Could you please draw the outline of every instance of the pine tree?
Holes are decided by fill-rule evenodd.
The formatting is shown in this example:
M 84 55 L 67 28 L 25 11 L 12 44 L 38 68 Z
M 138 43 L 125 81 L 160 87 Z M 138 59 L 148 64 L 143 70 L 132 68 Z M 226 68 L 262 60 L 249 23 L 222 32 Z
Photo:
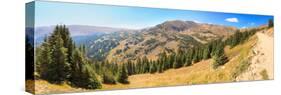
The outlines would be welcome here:
M 75 84 L 79 84 L 79 83 L 81 76 L 82 72 L 83 74 L 82 69 L 84 64 L 86 63 L 82 55 L 82 53 L 77 50 L 75 50 L 73 54 L 73 60 L 74 60 L 71 66 L 72 66 L 71 77 L 70 81 L 74 83 Z
M 179 68 L 183 65 L 182 64 L 180 55 L 176 55 L 176 58 L 173 64 L 173 68 L 176 68 L 174 69 Z
M 157 69 L 158 73 L 163 73 L 164 71 L 164 64 L 163 63 L 159 63 L 158 66 L 158 71 Z
M 120 83 L 124 84 L 128 84 L 129 83 L 128 78 L 128 74 L 127 69 L 125 65 L 122 65 L 120 69 L 119 70 L 117 81 Z
M 158 68 L 157 67 L 158 63 L 155 61 L 151 61 L 150 64 L 151 70 L 150 68 L 150 73 L 156 73 Z
M 101 81 L 105 84 L 116 84 L 116 80 L 115 80 L 114 76 L 111 71 L 105 71 L 102 76 L 103 81 Z
M 268 26 L 269 28 L 274 26 L 273 18 L 272 20 L 271 18 L 268 22 Z
M 203 59 L 207 59 L 210 58 L 210 46 L 208 44 L 204 49 L 203 55 Z
M 102 86 L 100 82 L 98 80 L 95 73 L 94 72 L 88 65 L 88 64 L 86 65 L 82 65 L 82 70 L 81 77 L 78 79 L 80 80 L 78 84 L 76 84 L 76 86 L 81 87 L 88 89 L 100 89 Z
M 71 71 L 70 65 L 67 61 L 67 47 L 66 49 L 63 45 L 63 41 L 60 35 L 55 33 L 51 36 L 50 41 L 51 53 L 50 51 L 51 58 L 51 62 L 48 69 L 50 69 L 48 73 L 49 74 L 50 74 L 47 80 L 50 80 L 48 81 L 56 83 L 60 84 L 61 83 L 68 78 L 69 78 L 70 74 L 70 69 Z
M 199 56 L 198 58 L 199 54 L 199 50 L 197 46 L 195 49 L 194 47 L 194 52 L 193 55 L 194 53 L 193 58 L 192 61 L 193 59 L 193 63 L 195 63 L 199 61 Z
M 223 65 L 227 62 L 228 62 L 228 58 L 224 55 L 219 55 L 221 56 L 215 55 L 213 58 L 213 68 L 215 69 L 220 66 Z
M 94 72 L 93 67 L 99 67 L 97 66 L 91 66 L 88 59 L 86 58 L 85 57 L 85 52 L 82 52 L 77 49 L 76 48 L 70 36 L 69 31 L 64 25 L 59 25 L 55 27 L 54 31 L 50 36 L 45 38 L 44 41 L 41 46 L 38 47 L 36 51 L 36 64 L 38 65 L 36 69 L 39 72 L 40 78 L 46 80 L 51 83 L 61 84 L 65 81 L 70 81 L 73 86 L 82 87 L 88 89 L 94 89 L 101 88 L 101 84 L 100 83 L 97 79 L 95 71 Z
M 35 68 L 38 73 L 39 73 L 39 77 L 44 78 L 42 79 L 47 79 L 48 76 L 49 78 L 49 75 L 47 71 L 48 71 L 49 66 L 51 62 L 50 49 L 49 43 L 47 42 L 47 38 L 45 38 L 44 41 L 40 47 L 36 49 L 36 68 Z
M 190 66 L 192 63 L 191 56 L 191 52 L 188 52 L 185 56 L 186 58 L 184 66 Z
M 184 65 L 185 66 L 191 66 L 192 64 L 191 59 L 187 57 L 186 61 Z
M 68 49 L 67 52 L 67 59 L 68 63 L 70 63 L 71 64 L 73 60 L 72 59 L 72 54 L 74 50 L 74 45 L 71 37 L 70 36 L 69 29 L 65 27 L 67 26 L 63 25 L 59 25 L 58 28 L 58 30 L 57 30 L 61 36 L 62 39 L 64 44 L 63 45 L 64 47 Z
M 217 50 L 215 52 L 213 58 L 212 56 L 213 60 L 213 68 L 215 69 L 220 66 L 226 64 L 224 63 L 228 62 L 228 58 L 225 56 L 224 51 L 224 47 L 222 45 L 218 45 L 217 48 Z
M 173 68 L 175 61 L 175 54 L 171 54 L 169 57 L 169 68 Z
M 101 84 L 100 83 L 97 79 L 96 74 L 94 73 L 95 71 L 91 69 L 90 65 L 88 64 L 87 59 L 86 60 L 83 56 L 83 53 L 81 52 L 77 49 L 73 52 L 73 59 L 75 60 L 73 60 L 71 76 L 71 82 L 74 86 L 81 87 L 89 89 L 96 89 L 101 88 Z
M 132 75 L 133 73 L 133 64 L 130 60 L 126 63 L 128 74 L 128 75 Z

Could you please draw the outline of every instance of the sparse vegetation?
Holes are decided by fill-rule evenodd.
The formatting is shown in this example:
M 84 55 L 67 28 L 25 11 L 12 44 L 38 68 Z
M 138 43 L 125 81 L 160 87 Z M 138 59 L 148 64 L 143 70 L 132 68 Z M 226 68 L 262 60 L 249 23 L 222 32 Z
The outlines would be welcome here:
M 67 28 L 63 25 L 58 25 L 50 36 L 46 37 L 44 41 L 40 46 L 36 47 L 36 71 L 38 74 L 38 79 L 46 80 L 52 84 L 59 85 L 65 84 L 85 89 L 104 89 L 104 86 L 119 86 L 130 85 L 131 76 L 152 75 L 160 76 L 163 74 L 168 74 L 165 72 L 175 71 L 188 68 L 196 68 L 195 71 L 189 69 L 188 76 L 184 80 L 177 77 L 176 82 L 179 81 L 182 83 L 190 83 L 194 84 L 227 81 L 231 81 L 246 70 L 251 65 L 245 57 L 241 62 L 239 58 L 234 61 L 240 62 L 238 66 L 234 65 L 234 67 L 229 66 L 225 63 L 235 64 L 229 60 L 233 58 L 233 56 L 225 53 L 225 49 L 227 46 L 233 48 L 244 43 L 245 42 L 256 33 L 257 29 L 248 30 L 244 32 L 237 31 L 232 35 L 225 39 L 221 38 L 216 39 L 203 44 L 197 41 L 190 36 L 186 35 L 177 39 L 180 43 L 185 45 L 179 46 L 176 50 L 165 47 L 157 56 L 157 58 L 153 59 L 148 58 L 148 56 L 134 56 L 138 53 L 149 53 L 157 47 L 164 46 L 167 42 L 154 38 L 149 38 L 134 39 L 126 43 L 127 40 L 121 39 L 125 42 L 123 48 L 117 48 L 113 54 L 116 55 L 122 55 L 128 59 L 121 62 L 109 61 L 106 58 L 107 54 L 115 47 L 120 44 L 121 38 L 116 42 L 105 38 L 101 39 L 109 44 L 104 45 L 102 42 L 96 42 L 95 45 L 102 45 L 94 47 L 96 51 L 90 50 L 91 47 L 83 44 L 78 46 L 74 44 Z M 267 70 L 260 72 L 264 79 L 268 79 Z M 225 73 L 226 70 L 217 68 L 221 66 L 231 69 Z M 97 57 L 93 58 L 88 56 L 94 53 L 94 56 L 103 55 L 99 58 Z M 135 48 L 134 45 L 139 45 L 142 47 Z M 203 68 L 196 67 L 198 63 Z M 164 85 L 160 81 L 158 85 Z
M 143 44 L 147 45 L 150 45 L 156 43 L 158 41 L 156 39 L 152 38 L 148 40 Z
M 238 66 L 236 67 L 234 68 L 236 68 L 233 74 L 232 75 L 232 76 L 234 79 L 239 75 L 245 71 L 247 70 L 250 65 L 250 61 L 249 63 L 248 60 L 242 60 Z
M 260 72 L 260 76 L 261 75 L 263 80 L 268 80 L 269 78 L 269 77 L 266 70 L 264 69 Z

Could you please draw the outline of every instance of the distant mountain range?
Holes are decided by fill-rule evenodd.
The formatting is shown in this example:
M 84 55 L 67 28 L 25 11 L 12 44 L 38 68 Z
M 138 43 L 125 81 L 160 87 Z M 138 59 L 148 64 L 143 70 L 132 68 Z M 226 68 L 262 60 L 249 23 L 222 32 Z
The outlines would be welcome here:
M 119 28 L 103 27 L 83 25 L 67 25 L 74 42 L 78 45 L 84 44 L 87 48 L 87 57 L 98 60 L 102 60 L 106 59 L 110 61 L 119 62 L 123 62 L 130 59 L 134 59 L 143 57 L 147 57 L 152 60 L 157 59 L 159 54 L 164 51 L 170 53 L 176 52 L 180 49 L 187 49 L 194 46 L 201 45 L 210 41 L 220 38 L 226 38 L 234 33 L 234 31 L 237 31 L 238 29 L 234 27 L 202 23 L 198 23 L 191 21 L 172 20 L 161 23 L 153 27 L 146 28 L 138 30 L 127 29 Z M 54 31 L 55 26 L 46 26 L 42 27 L 35 27 L 35 37 L 27 37 L 30 38 L 35 38 L 35 46 L 41 45 L 39 44 L 43 42 L 44 37 L 49 35 Z M 27 28 L 26 31 L 30 34 L 33 29 L 31 28 Z
M 150 28 L 146 28 L 132 32 L 117 32 L 108 34 L 95 38 L 95 40 L 89 41 L 85 44 L 88 49 L 88 57 L 100 60 L 106 59 L 110 61 L 120 63 L 118 62 L 123 62 L 127 60 L 134 60 L 137 58 L 147 57 L 152 60 L 157 59 L 160 53 L 165 51 L 169 53 L 177 52 L 179 48 L 180 49 L 185 49 L 206 43 L 213 40 L 220 38 L 226 38 L 239 29 L 232 27 L 219 25 L 209 24 L 198 23 L 190 21 L 172 20 L 174 21 L 167 21 Z
M 85 25 L 67 25 L 66 27 L 68 28 L 72 37 L 79 36 L 84 36 L 96 34 L 110 33 L 114 32 L 123 31 L 128 31 L 129 29 L 116 28 L 106 27 L 91 26 Z M 49 35 L 54 30 L 55 26 L 45 26 L 41 27 L 36 27 L 35 29 L 35 33 L 37 37 L 41 37 L 47 35 Z
M 89 37 L 95 37 L 99 35 L 107 34 L 115 32 L 126 31 L 133 31 L 130 29 L 117 28 L 105 27 L 94 26 L 82 25 L 67 25 L 65 26 L 69 29 L 71 36 L 79 45 L 79 42 L 83 42 L 83 40 L 88 40 Z M 55 25 L 51 26 L 47 26 L 37 27 L 34 29 L 35 38 L 34 36 L 36 42 L 34 43 L 38 44 L 42 43 L 45 36 L 49 36 L 53 31 L 55 27 Z M 26 31 L 30 31 L 33 29 L 31 28 L 27 28 Z M 27 32 L 30 33 L 32 32 Z

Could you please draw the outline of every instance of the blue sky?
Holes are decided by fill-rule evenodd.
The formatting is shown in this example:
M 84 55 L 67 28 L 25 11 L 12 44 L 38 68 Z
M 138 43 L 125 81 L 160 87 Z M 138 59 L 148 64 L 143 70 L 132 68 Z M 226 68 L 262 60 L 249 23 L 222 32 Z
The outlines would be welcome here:
M 164 22 L 168 20 L 178 20 L 193 21 L 203 23 L 209 23 L 223 25 L 232 26 L 240 28 L 247 27 L 253 27 L 261 25 L 266 24 L 269 19 L 273 19 L 273 16 L 259 15 L 240 14 L 224 13 L 212 12 L 194 11 L 184 10 L 164 9 L 152 8 L 132 7 L 110 6 L 106 5 L 86 4 L 67 3 L 63 3 L 40 1 L 36 1 L 35 16 L 35 21 L 36 26 L 47 26 L 59 24 L 74 25 L 87 25 L 100 26 L 113 27 L 135 29 L 139 29 L 153 26 Z

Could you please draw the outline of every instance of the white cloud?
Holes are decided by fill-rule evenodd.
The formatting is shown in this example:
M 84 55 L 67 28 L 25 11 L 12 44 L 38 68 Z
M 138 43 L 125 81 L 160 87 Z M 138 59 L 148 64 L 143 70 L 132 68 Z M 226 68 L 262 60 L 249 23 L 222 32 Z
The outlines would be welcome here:
M 201 22 L 197 20 L 193 20 L 193 22 L 197 23 L 201 23 Z
M 225 21 L 230 22 L 238 23 L 239 22 L 238 18 L 226 18 Z
M 251 22 L 253 23 L 250 23 L 251 26 L 255 25 L 255 23 Z

